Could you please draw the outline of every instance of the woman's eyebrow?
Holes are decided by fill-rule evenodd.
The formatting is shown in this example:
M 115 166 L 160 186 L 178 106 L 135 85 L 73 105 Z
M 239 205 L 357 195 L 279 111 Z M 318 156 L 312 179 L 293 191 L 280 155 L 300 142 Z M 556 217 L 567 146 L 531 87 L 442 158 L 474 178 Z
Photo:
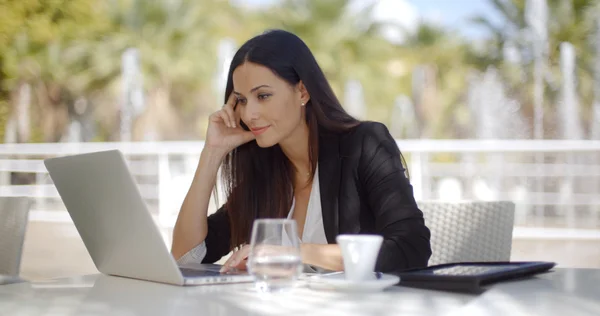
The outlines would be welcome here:
M 250 94 L 251 93 L 261 88 L 265 87 L 270 88 L 270 86 L 265 84 L 261 85 L 255 87 L 250 90 Z M 234 94 L 238 95 L 242 95 L 242 94 L 236 91 L 233 91 Z

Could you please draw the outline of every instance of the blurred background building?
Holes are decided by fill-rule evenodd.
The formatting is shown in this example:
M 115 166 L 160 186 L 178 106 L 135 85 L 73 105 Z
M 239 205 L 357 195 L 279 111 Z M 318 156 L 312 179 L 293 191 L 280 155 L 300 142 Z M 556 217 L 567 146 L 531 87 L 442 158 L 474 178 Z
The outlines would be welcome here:
M 600 267 L 600 2 L 593 0 L 146 0 L 77 0 L 63 1 L 23 0 L 0 2 L 0 140 L 0 196 L 26 195 L 35 198 L 26 238 L 22 272 L 25 278 L 43 278 L 95 272 L 93 265 L 41 162 L 45 157 L 120 147 L 125 152 L 140 188 L 170 246 L 170 230 L 193 175 L 207 125 L 207 116 L 223 105 L 226 74 L 234 52 L 245 40 L 269 28 L 282 28 L 296 33 L 309 45 L 347 111 L 359 118 L 386 123 L 406 157 L 418 200 L 510 200 L 517 203 L 512 260 L 553 260 L 564 266 Z

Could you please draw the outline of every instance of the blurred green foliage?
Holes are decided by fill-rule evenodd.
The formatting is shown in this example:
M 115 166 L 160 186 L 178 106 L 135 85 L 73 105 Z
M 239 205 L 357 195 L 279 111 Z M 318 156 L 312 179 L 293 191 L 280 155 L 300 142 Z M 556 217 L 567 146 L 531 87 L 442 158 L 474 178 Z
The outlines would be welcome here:
M 230 38 L 240 45 L 252 36 L 270 28 L 282 28 L 298 34 L 311 48 L 342 102 L 345 85 L 348 80 L 358 80 L 362 83 L 368 108 L 367 118 L 390 124 L 394 102 L 399 95 L 409 95 L 417 106 L 417 118 L 420 129 L 419 137 L 454 138 L 469 137 L 469 112 L 465 104 L 468 73 L 483 70 L 490 66 L 499 68 L 512 96 L 520 100 L 524 117 L 531 118 L 530 39 L 523 37 L 525 0 L 489 0 L 503 19 L 503 25 L 497 25 L 483 17 L 473 17 L 473 27 L 487 27 L 489 37 L 475 41 L 439 25 L 422 22 L 413 31 L 407 32 L 401 44 L 388 42 L 380 33 L 385 24 L 371 20 L 370 8 L 357 12 L 348 11 L 350 0 L 285 0 L 262 11 L 234 6 L 228 0 L 0 0 L 0 134 L 3 140 L 7 122 L 14 117 L 23 85 L 31 86 L 30 135 L 18 141 L 60 141 L 72 119 L 91 119 L 96 129 L 92 141 L 118 140 L 121 69 L 122 52 L 133 47 L 139 50 L 143 75 L 146 110 L 135 122 L 134 139 L 141 140 L 149 130 L 160 140 L 202 138 L 206 125 L 206 116 L 221 105 L 223 98 L 215 88 L 218 45 L 223 38 Z M 593 85 L 593 27 L 599 6 L 592 0 L 550 1 L 549 46 L 549 72 L 558 82 L 558 45 L 563 41 L 569 41 L 576 46 L 578 57 L 578 85 L 584 111 L 582 118 L 589 124 Z M 426 69 L 434 75 L 424 99 L 415 99 L 413 83 L 414 69 Z M 503 52 L 507 42 L 516 47 L 523 58 L 518 66 L 506 62 Z M 549 83 L 547 108 L 552 109 L 556 102 L 556 89 Z M 88 105 L 85 116 L 75 110 L 75 102 L 84 99 Z

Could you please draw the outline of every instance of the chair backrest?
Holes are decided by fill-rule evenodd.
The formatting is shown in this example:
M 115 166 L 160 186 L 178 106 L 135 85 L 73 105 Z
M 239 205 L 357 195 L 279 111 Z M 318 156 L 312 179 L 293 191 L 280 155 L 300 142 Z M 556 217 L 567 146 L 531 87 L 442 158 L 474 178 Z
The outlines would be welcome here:
M 0 197 L 0 274 L 14 276 L 18 276 L 19 274 L 22 252 L 27 224 L 29 211 L 32 201 L 30 198 L 22 197 Z
M 440 264 L 458 262 L 510 261 L 515 206 L 514 202 L 496 201 L 491 202 L 477 201 L 443 202 L 438 201 L 422 201 L 417 203 L 424 214 L 425 223 L 431 232 L 431 239 L 432 255 L 429 261 L 429 266 Z

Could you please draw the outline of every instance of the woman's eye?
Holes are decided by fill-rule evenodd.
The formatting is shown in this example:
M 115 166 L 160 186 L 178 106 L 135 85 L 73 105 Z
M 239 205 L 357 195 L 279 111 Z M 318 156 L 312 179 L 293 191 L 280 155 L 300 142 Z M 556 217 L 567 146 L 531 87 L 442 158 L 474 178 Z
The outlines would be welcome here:
M 245 100 L 247 99 L 237 99 L 237 104 L 244 105 L 245 105 L 247 101 Z
M 261 100 L 265 100 L 272 95 L 269 94 L 261 94 L 257 97 Z

